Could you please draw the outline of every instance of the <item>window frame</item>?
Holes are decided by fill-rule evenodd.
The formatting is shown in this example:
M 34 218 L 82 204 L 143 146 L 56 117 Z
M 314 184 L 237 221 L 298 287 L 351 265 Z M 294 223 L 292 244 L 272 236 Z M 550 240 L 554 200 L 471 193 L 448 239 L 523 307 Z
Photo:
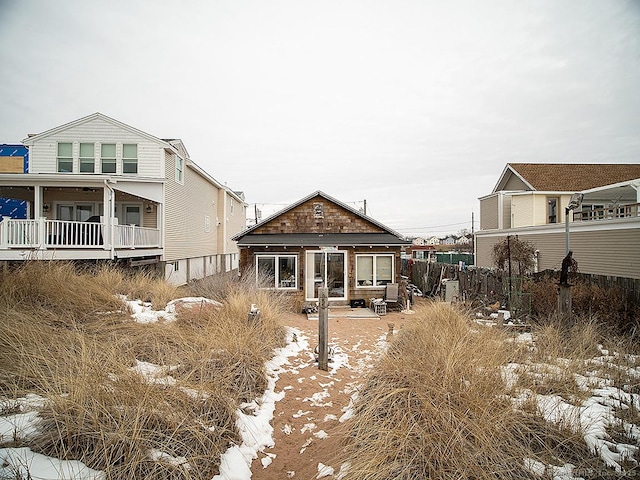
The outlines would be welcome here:
M 175 181 L 180 184 L 184 185 L 184 160 L 180 155 L 176 154 L 175 157 Z
M 364 253 L 360 254 L 356 254 L 355 279 L 356 289 L 379 289 L 385 287 L 389 283 L 394 283 L 396 266 L 395 265 L 395 254 L 391 253 Z M 358 274 L 359 261 L 365 257 L 369 257 L 372 258 L 372 276 L 371 285 L 362 285 L 359 283 Z M 391 258 L 391 278 L 388 282 L 385 280 L 381 280 L 388 283 L 380 284 L 377 278 L 378 273 L 377 262 L 378 258 Z
M 261 288 L 272 290 L 295 291 L 298 289 L 299 279 L 298 280 L 299 270 L 299 257 L 297 254 L 285 253 L 257 253 L 255 256 L 255 268 L 256 284 L 259 284 L 260 274 L 258 266 L 259 266 L 259 260 L 267 258 L 274 260 L 274 268 L 273 285 Z M 287 280 L 280 279 L 280 272 L 279 263 L 280 259 L 293 259 L 294 263 L 294 274 L 293 284 L 283 285 L 283 282 L 287 282 Z
M 113 143 L 101 143 L 100 152 L 100 173 L 107 174 L 117 174 L 117 144 Z M 114 150 L 113 157 L 109 157 L 105 156 L 104 149 L 105 146 L 113 146 Z M 105 171 L 105 165 L 106 161 L 109 164 L 113 164 L 113 172 Z
M 56 169 L 57 173 L 73 173 L 73 142 L 58 142 L 56 152 Z M 61 155 L 60 148 L 63 145 L 68 145 L 71 150 L 69 155 L 71 156 Z M 61 162 L 69 163 L 71 167 L 67 170 L 61 170 Z
M 122 145 L 122 174 L 131 174 L 138 175 L 138 144 L 132 144 L 128 143 Z M 131 157 L 125 156 L 126 147 L 135 147 L 135 156 Z M 135 167 L 135 171 L 127 171 L 126 167 L 132 165 Z
M 78 155 L 79 161 L 79 173 L 91 174 L 95 173 L 95 142 L 80 142 L 79 145 Z M 83 146 L 88 145 L 91 147 L 91 156 L 83 156 Z M 91 170 L 86 172 L 82 167 L 90 164 Z

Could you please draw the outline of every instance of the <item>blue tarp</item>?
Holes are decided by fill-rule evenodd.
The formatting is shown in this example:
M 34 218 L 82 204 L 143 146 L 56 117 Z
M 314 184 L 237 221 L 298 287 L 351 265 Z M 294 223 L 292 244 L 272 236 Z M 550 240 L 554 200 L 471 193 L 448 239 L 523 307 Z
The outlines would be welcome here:
M 23 173 L 28 173 L 29 167 L 29 153 L 28 148 L 23 145 L 15 144 L 0 144 L 0 157 L 23 157 L 24 161 L 23 166 Z
M 27 201 L 5 198 L 0 198 L 0 220 L 5 217 L 21 219 L 27 219 Z

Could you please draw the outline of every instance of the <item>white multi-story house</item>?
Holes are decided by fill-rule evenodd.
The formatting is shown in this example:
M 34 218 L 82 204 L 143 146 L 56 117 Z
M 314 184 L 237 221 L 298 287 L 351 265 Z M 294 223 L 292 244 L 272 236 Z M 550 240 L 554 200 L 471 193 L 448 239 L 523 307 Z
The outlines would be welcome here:
M 0 224 L 0 260 L 53 259 L 76 260 L 119 260 L 133 266 L 156 264 L 171 283 L 179 284 L 238 267 L 238 249 L 231 237 L 246 228 L 246 204 L 243 194 L 232 190 L 221 184 L 190 159 L 184 144 L 179 139 L 161 139 L 99 113 L 91 115 L 26 138 L 23 142 L 29 149 L 29 173 L 8 173 L 0 164 L 0 197 L 28 201 L 27 219 L 4 218 Z
M 633 278 L 640 279 L 640 164 L 547 164 L 513 163 L 506 166 L 492 192 L 480 198 L 480 230 L 475 233 L 476 266 L 491 267 L 493 246 L 510 235 L 532 243 L 536 249 L 535 268 L 539 270 L 559 269 L 566 252 L 568 243 L 581 273 Z M 569 204 L 573 196 L 582 200 L 573 205 Z

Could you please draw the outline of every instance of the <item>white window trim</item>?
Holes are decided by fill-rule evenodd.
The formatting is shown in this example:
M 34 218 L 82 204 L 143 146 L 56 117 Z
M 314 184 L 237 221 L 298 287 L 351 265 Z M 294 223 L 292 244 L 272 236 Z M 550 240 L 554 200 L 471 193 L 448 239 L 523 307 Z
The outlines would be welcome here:
M 75 167 L 74 162 L 74 142 L 56 142 L 56 173 L 61 173 L 65 174 L 70 173 L 75 173 L 74 171 Z M 64 157 L 60 156 L 60 152 L 59 150 L 61 144 L 67 144 L 71 145 L 71 157 Z M 60 161 L 62 158 L 64 162 L 71 161 L 71 170 L 68 172 L 60 172 Z
M 175 179 L 176 182 L 182 185 L 184 185 L 184 171 L 185 163 L 183 158 L 177 154 L 175 156 L 175 163 L 174 167 Z M 180 172 L 180 176 L 179 177 L 178 172 Z M 178 165 L 180 165 L 180 168 L 178 168 Z
M 100 174 L 111 175 L 118 175 L 118 143 L 105 142 L 100 144 L 99 171 Z M 102 149 L 103 145 L 115 145 L 114 157 L 107 157 L 103 156 L 103 152 Z M 104 172 L 104 160 L 108 160 L 110 164 L 113 161 L 115 165 L 115 172 Z
M 298 280 L 299 259 L 297 254 L 285 253 L 262 253 L 255 255 L 255 267 L 256 283 L 258 280 L 259 276 L 258 267 L 258 259 L 267 257 L 270 258 L 274 258 L 275 264 L 275 272 L 274 285 L 264 289 L 274 290 L 273 289 L 277 290 L 296 291 L 298 288 Z M 293 286 L 285 287 L 280 286 L 279 272 L 278 265 L 278 260 L 283 257 L 294 258 L 295 260 L 295 271 L 294 275 L 295 279 Z
M 122 160 L 121 158 L 122 165 L 122 173 L 125 175 L 139 175 L 139 160 L 138 143 L 122 143 Z M 125 146 L 136 146 L 136 157 L 124 157 Z M 125 163 L 130 164 L 135 164 L 136 168 L 136 172 L 129 172 L 125 173 Z
M 375 253 L 371 253 L 361 254 L 356 254 L 355 285 L 355 289 L 380 289 L 386 287 L 383 285 L 376 285 L 377 281 L 376 274 L 377 276 L 377 271 L 376 267 L 378 257 L 391 257 L 391 282 L 389 283 L 394 283 L 395 275 L 395 255 L 388 253 Z M 361 286 L 356 283 L 358 283 L 357 276 L 358 262 L 360 257 L 373 257 L 373 262 L 372 266 L 373 270 L 373 285 L 365 285 Z

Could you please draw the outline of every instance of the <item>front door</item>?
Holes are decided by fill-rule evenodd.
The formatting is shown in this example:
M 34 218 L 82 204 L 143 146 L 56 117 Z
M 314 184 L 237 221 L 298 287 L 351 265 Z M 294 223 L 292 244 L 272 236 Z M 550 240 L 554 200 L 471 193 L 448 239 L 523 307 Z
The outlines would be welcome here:
M 306 251 L 305 271 L 306 299 L 308 301 L 318 300 L 319 296 L 317 289 L 324 286 L 328 287 L 329 300 L 346 300 L 347 296 L 346 288 L 347 284 L 346 251 L 330 250 L 332 251 Z

